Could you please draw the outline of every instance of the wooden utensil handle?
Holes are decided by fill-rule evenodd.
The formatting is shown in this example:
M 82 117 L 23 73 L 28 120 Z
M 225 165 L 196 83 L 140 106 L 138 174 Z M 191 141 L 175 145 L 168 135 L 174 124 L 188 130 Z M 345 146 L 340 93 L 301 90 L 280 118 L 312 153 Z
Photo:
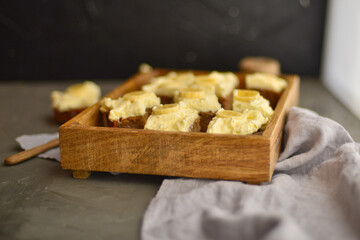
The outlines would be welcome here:
M 8 157 L 8 158 L 5 159 L 5 164 L 8 165 L 13 165 L 21 162 L 25 160 L 35 156 L 45 151 L 55 147 L 59 145 L 59 138 L 58 138 L 38 146 L 24 151 L 18 153 Z

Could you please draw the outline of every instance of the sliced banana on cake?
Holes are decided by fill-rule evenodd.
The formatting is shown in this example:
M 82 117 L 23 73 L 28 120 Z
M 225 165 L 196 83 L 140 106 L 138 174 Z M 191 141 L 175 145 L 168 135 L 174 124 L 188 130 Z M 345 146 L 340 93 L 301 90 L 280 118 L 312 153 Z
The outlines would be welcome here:
M 258 98 L 260 95 L 261 94 L 257 91 L 253 90 L 249 90 L 237 89 L 238 90 L 234 90 L 234 98 L 239 101 L 245 102 L 249 102 L 254 100 Z
M 184 98 L 203 98 L 205 95 L 205 91 L 200 89 L 194 88 L 186 88 L 179 91 L 179 97 Z
M 160 115 L 172 113 L 180 110 L 180 108 L 179 104 L 175 103 L 176 104 L 172 104 L 160 105 L 153 108 L 153 114 L 158 115 Z
M 243 114 L 242 113 L 230 110 L 222 110 L 224 109 L 220 110 L 216 113 L 216 116 L 222 118 L 226 118 L 241 117 Z
M 151 97 L 155 94 L 151 92 L 139 91 L 133 91 L 135 92 L 131 92 L 124 95 L 123 98 L 125 100 L 133 101 L 139 99 L 149 97 Z

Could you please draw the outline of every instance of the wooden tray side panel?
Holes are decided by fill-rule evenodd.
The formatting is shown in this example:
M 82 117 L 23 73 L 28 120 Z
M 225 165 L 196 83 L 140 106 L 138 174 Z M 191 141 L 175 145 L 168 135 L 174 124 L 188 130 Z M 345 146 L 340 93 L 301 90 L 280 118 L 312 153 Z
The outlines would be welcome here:
M 274 113 L 274 115 L 271 120 L 272 120 L 268 127 L 264 133 L 264 137 L 270 136 L 270 177 L 272 177 L 281 149 L 283 133 L 283 129 L 287 114 L 291 107 L 298 105 L 299 93 L 299 87 L 300 81 L 298 76 L 292 75 L 294 76 L 287 76 L 288 81 L 289 85 L 280 98 Z
M 148 131 L 144 130 L 140 132 L 136 130 L 95 128 L 87 129 L 79 127 L 70 127 L 61 129 L 60 135 L 63 140 L 61 144 L 61 164 L 64 169 L 132 173 L 162 175 L 173 176 L 250 181 L 269 181 L 269 141 L 258 136 L 241 138 L 229 136 L 211 136 L 201 133 L 191 135 L 173 132 Z

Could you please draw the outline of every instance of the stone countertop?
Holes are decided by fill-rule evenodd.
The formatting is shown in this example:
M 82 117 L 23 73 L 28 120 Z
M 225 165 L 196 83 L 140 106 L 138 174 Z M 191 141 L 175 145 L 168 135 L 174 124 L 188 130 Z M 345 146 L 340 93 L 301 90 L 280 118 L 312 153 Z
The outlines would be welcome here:
M 1 163 L 0 170 L 0 239 L 112 239 L 116 238 L 125 239 L 139 239 L 141 222 L 145 210 L 151 200 L 155 195 L 164 177 L 157 176 L 122 174 L 115 176 L 108 173 L 93 172 L 88 180 L 73 179 L 70 171 L 62 170 L 58 162 L 35 157 L 18 165 L 8 167 Z M 10 82 L 0 82 L 0 108 L 1 112 L 0 127 L 1 160 L 21 150 L 14 139 L 19 136 L 25 134 L 50 133 L 57 132 L 59 126 L 54 122 L 51 108 L 49 95 L 52 90 L 63 90 L 69 85 L 80 81 L 14 81 Z M 301 79 L 300 98 L 300 106 L 313 110 L 323 116 L 328 117 L 338 122 L 346 128 L 355 141 L 360 142 L 360 120 L 353 115 L 324 88 L 317 78 L 305 78 Z M 121 80 L 96 80 L 105 94 L 120 84 Z

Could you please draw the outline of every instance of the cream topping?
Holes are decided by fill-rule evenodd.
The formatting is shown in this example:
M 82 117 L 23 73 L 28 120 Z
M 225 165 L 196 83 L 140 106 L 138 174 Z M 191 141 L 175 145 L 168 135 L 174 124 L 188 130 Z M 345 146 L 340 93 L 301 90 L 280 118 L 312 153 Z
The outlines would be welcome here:
M 215 84 L 213 84 L 205 82 L 197 81 L 193 81 L 195 82 L 191 84 L 187 87 L 193 88 L 197 88 L 202 90 L 205 91 L 205 94 L 215 94 Z
M 253 73 L 255 74 L 250 74 L 246 75 L 245 82 L 246 80 L 246 87 L 250 89 L 259 89 L 270 90 L 278 93 L 280 92 L 287 87 L 287 81 L 275 75 L 267 73 Z
M 188 87 L 196 85 L 197 86 L 201 86 L 208 92 L 215 91 L 217 97 L 227 97 L 238 84 L 239 80 L 236 75 L 230 72 L 225 72 L 221 73 L 216 71 L 214 71 L 209 74 L 205 75 L 201 75 L 195 76 L 192 72 L 182 73 L 171 72 L 166 75 L 153 78 L 150 83 L 142 86 L 142 90 L 146 91 L 155 92 L 159 96 L 164 96 L 173 97 L 176 91 Z
M 213 92 L 212 94 L 205 91 L 201 88 L 194 87 L 192 88 L 185 88 L 177 92 L 175 98 L 174 96 L 174 101 L 177 102 L 181 102 L 181 101 L 185 103 L 191 108 L 196 110 L 200 112 L 215 112 L 221 108 L 221 106 L 216 95 Z
M 214 79 L 216 83 L 215 86 L 215 92 L 218 97 L 226 98 L 229 94 L 231 94 L 235 87 L 239 84 L 239 80 L 237 76 L 234 74 L 230 72 L 225 72 L 221 73 L 216 71 L 212 71 L 208 76 L 210 78 Z
M 171 72 L 166 75 L 153 78 L 149 84 L 146 84 L 142 86 L 142 90 L 150 92 L 154 92 L 156 95 L 161 96 L 173 97 L 175 94 L 175 92 L 181 89 L 186 87 L 193 82 L 194 76 L 193 72 L 181 73 Z
M 144 129 L 155 130 L 174 131 L 189 132 L 190 129 L 194 122 L 198 117 L 198 111 L 188 107 L 185 103 L 179 101 L 179 103 L 156 106 L 153 109 L 153 113 L 148 119 L 145 125 Z
M 225 110 L 221 109 L 216 114 L 216 115 L 209 124 L 207 131 L 208 133 L 212 133 L 233 134 L 244 135 L 251 134 L 258 131 L 261 127 L 267 121 L 259 111 L 255 110 L 248 110 L 242 113 L 229 110 Z
M 89 81 L 84 81 L 86 82 L 75 84 L 70 86 L 64 91 L 52 91 L 51 94 L 52 107 L 58 111 L 63 112 L 80 109 L 86 108 L 96 103 L 100 99 L 101 95 L 101 90 L 99 86 L 93 82 Z
M 270 105 L 270 103 L 268 100 L 261 96 L 259 92 L 254 90 L 249 90 L 235 89 L 233 92 L 233 109 L 234 111 L 243 112 L 247 110 L 257 110 L 267 119 L 269 119 L 272 115 L 274 111 L 273 110 Z
M 126 94 L 122 97 L 117 99 L 105 98 L 101 101 L 100 111 L 105 112 L 109 112 L 109 121 L 116 121 L 122 118 L 126 118 L 138 116 L 142 116 L 146 113 L 146 109 L 160 104 L 160 98 L 155 95 L 155 94 L 151 92 L 140 91 L 131 92 Z

